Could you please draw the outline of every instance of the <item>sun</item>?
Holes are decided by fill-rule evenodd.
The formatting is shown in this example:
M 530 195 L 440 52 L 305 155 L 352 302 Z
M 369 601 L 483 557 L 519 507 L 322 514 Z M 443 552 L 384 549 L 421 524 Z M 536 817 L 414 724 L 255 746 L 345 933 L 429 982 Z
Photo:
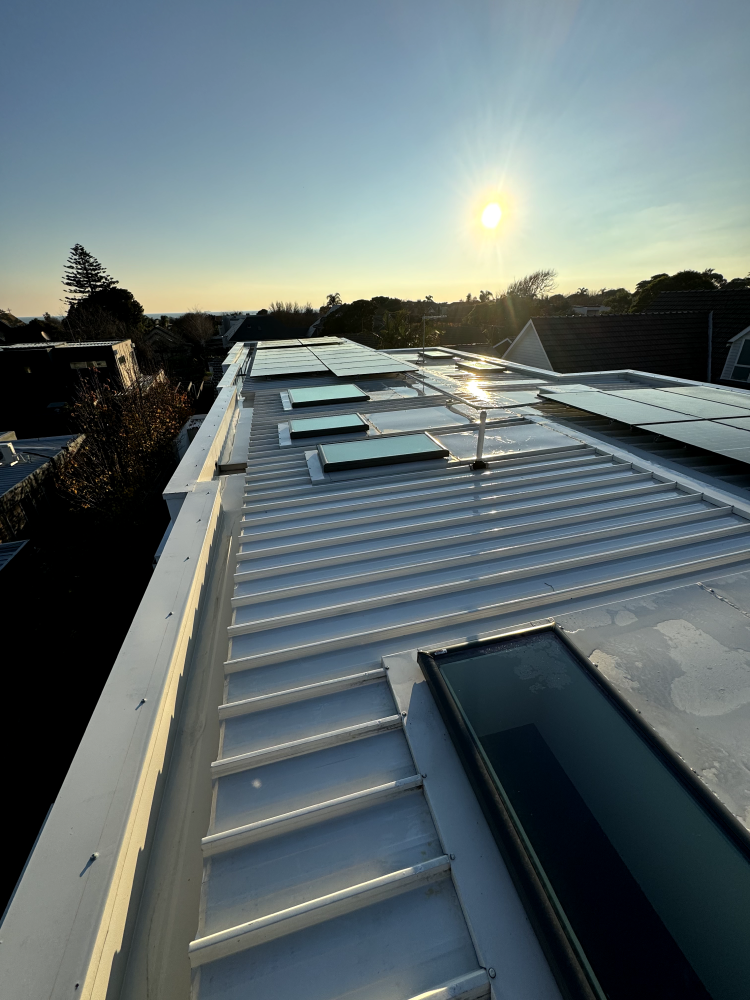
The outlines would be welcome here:
M 487 204 L 482 213 L 481 218 L 482 223 L 485 228 L 490 229 L 496 228 L 502 216 L 502 210 L 497 202 L 492 202 Z

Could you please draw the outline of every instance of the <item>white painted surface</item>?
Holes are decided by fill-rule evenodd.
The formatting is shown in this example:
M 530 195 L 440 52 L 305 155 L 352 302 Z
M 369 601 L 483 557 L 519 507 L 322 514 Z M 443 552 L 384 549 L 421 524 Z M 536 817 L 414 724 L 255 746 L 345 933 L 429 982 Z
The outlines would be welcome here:
M 533 320 L 529 320 L 527 324 L 504 353 L 503 360 L 511 361 L 524 366 L 529 366 L 537 370 L 555 371 L 533 324 Z

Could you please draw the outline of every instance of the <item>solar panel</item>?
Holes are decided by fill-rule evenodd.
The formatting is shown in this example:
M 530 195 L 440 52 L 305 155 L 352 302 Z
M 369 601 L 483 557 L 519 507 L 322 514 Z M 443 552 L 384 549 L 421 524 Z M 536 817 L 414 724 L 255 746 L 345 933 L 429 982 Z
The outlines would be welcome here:
M 334 405 L 347 402 L 356 402 L 367 401 L 370 397 L 354 384 L 332 385 L 307 388 L 292 388 L 287 391 L 292 408 L 314 405 Z
M 540 388 L 539 392 L 545 395 L 549 394 L 552 395 L 561 392 L 576 392 L 583 391 L 600 392 L 597 388 L 581 384 L 572 383 L 564 385 L 545 385 Z
M 706 386 L 683 386 L 664 388 L 665 392 L 712 400 L 750 410 L 750 393 L 743 391 L 734 391 Z
M 389 356 L 343 339 L 332 337 L 323 337 L 278 341 L 259 341 L 250 373 L 251 377 L 277 376 L 314 373 L 328 370 L 338 377 L 350 377 L 362 375 L 419 370 L 414 365 L 402 360 L 395 360 Z
M 255 353 L 250 373 L 250 377 L 261 377 L 309 374 L 326 372 L 327 368 L 308 348 L 293 346 L 284 350 L 270 349 Z
M 750 429 L 744 430 L 721 421 L 707 421 L 698 420 L 675 423 L 644 424 L 641 428 L 685 444 L 695 446 L 735 460 L 750 463 Z
M 372 438 L 350 443 L 318 444 L 318 451 L 322 467 L 325 472 L 371 467 L 383 465 L 444 458 L 449 456 L 448 450 L 427 434 L 421 433 L 391 437 Z
M 705 419 L 712 419 L 742 415 L 744 411 L 739 408 L 727 405 L 722 402 L 666 392 L 657 388 L 638 388 L 623 390 L 606 390 L 606 394 L 659 406 L 698 418 Z
M 530 405 L 539 404 L 541 401 L 536 392 L 519 390 L 511 394 L 492 392 L 489 393 L 490 399 L 493 406 L 509 406 Z
M 297 419 L 289 421 L 290 436 L 292 439 L 316 436 L 332 433 L 365 432 L 369 427 L 367 422 L 357 413 L 332 416 Z
M 743 417 L 737 417 L 718 420 L 716 423 L 729 426 L 735 427 L 742 430 L 746 430 L 750 431 L 750 414 Z
M 471 371 L 492 372 L 501 372 L 505 370 L 501 365 L 494 364 L 482 361 L 470 361 L 456 360 L 455 365 L 460 369 Z
M 672 422 L 678 418 L 674 411 L 600 392 L 595 393 L 582 391 L 573 393 L 557 393 L 554 398 L 556 402 L 631 425 L 639 425 L 647 423 Z

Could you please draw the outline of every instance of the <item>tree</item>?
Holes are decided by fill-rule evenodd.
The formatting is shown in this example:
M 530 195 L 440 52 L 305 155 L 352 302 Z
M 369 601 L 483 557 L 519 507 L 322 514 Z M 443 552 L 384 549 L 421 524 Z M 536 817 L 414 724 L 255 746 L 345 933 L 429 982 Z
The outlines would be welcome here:
M 178 335 L 191 345 L 200 347 L 207 343 L 217 332 L 217 322 L 214 316 L 196 309 L 175 319 L 171 326 L 172 331 Z
M 144 309 L 129 290 L 122 288 L 108 287 L 103 288 L 72 304 L 65 319 L 65 326 L 74 340 L 81 341 L 92 340 L 136 338 L 142 332 L 144 321 Z
M 113 288 L 120 283 L 109 275 L 101 263 L 80 244 L 76 244 L 71 250 L 64 268 L 62 283 L 67 293 L 65 300 L 71 305 L 92 294 Z
M 631 311 L 636 312 L 647 311 L 661 291 L 718 290 L 726 285 L 726 281 L 722 275 L 709 268 L 701 272 L 693 270 L 684 270 L 671 275 L 664 273 L 655 275 L 638 283 L 636 289 Z
M 341 295 L 337 292 L 336 293 L 332 293 L 327 296 L 326 304 L 326 308 L 329 309 L 342 304 Z
M 379 333 L 380 343 L 380 348 L 388 350 L 422 346 L 423 328 L 421 322 L 413 323 L 409 312 L 406 308 L 392 313 L 385 313 L 384 324 Z M 426 346 L 432 346 L 437 344 L 439 336 L 432 324 L 427 323 L 424 333 Z
M 547 294 L 556 285 L 557 272 L 553 269 L 540 269 L 520 279 L 515 280 L 509 284 L 505 292 L 505 297 L 510 297 L 535 299 Z
M 86 436 L 84 443 L 58 475 L 58 490 L 74 510 L 87 511 L 106 522 L 130 513 L 163 483 L 165 474 L 173 466 L 172 443 L 190 413 L 190 404 L 186 393 L 161 373 L 147 381 L 138 381 L 124 389 L 117 389 L 97 378 L 81 382 L 70 415 L 71 424 Z

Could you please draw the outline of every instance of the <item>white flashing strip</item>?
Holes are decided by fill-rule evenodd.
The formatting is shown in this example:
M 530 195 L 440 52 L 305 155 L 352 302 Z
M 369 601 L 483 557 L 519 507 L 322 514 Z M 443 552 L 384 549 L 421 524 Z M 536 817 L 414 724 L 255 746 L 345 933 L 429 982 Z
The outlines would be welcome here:
M 490 997 L 490 980 L 486 970 L 480 969 L 411 998 L 409 1000 L 483 1000 Z
M 218 710 L 220 720 L 236 717 L 336 693 L 366 684 L 377 679 L 385 677 L 386 673 L 382 667 L 355 674 L 246 699 L 220 705 Z
M 211 775 L 213 779 L 278 761 L 351 742 L 400 727 L 402 719 L 398 714 L 330 732 L 214 761 L 211 765 Z
M 449 872 L 451 863 L 446 854 L 428 861 L 339 891 L 193 941 L 189 946 L 190 961 L 193 968 L 256 946 L 401 894 L 418 885 L 439 879 Z
M 202 838 L 203 857 L 211 856 L 239 848 L 270 837 L 274 837 L 365 808 L 422 786 L 422 776 L 418 774 L 337 798 Z

